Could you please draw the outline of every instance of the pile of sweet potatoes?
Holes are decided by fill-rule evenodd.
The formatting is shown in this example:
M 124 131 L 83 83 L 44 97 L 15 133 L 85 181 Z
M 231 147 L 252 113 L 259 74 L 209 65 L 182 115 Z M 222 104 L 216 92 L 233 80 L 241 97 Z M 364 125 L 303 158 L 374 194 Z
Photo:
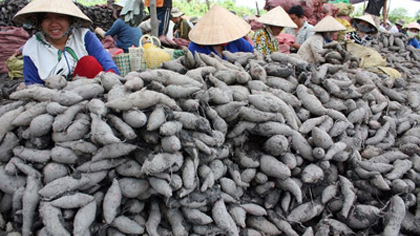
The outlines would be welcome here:
M 279 52 L 266 57 L 256 53 L 224 53 L 226 61 L 212 55 L 185 53 L 184 57 L 164 64 L 160 69 L 132 72 L 123 77 L 108 72 L 91 79 L 78 78 L 71 82 L 59 76 L 49 78 L 44 86 L 32 86 L 12 94 L 10 102 L 0 108 L 0 232 L 45 235 L 293 235 L 382 235 L 419 234 L 420 204 L 419 197 L 420 171 L 419 80 L 414 76 L 397 79 L 355 68 L 348 63 L 343 65 L 327 63 L 317 67 Z M 412 69 L 411 74 L 419 76 L 418 69 Z M 413 57 L 409 63 L 419 65 Z

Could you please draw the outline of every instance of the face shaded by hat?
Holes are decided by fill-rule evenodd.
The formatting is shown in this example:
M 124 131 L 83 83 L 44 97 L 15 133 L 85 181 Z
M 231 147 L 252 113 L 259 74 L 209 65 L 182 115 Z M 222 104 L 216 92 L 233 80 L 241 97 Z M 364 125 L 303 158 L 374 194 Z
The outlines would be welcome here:
M 179 17 L 185 14 L 182 12 L 177 8 L 172 8 L 171 13 L 171 17 L 175 18 L 177 17 Z
M 361 16 L 352 18 L 350 22 L 352 25 L 356 25 L 359 21 L 363 21 L 369 24 L 373 31 L 372 31 L 368 33 L 376 34 L 378 31 L 378 29 L 376 25 L 374 20 L 371 15 L 363 15 Z
M 251 29 L 250 25 L 241 18 L 222 7 L 218 5 L 214 5 L 197 23 L 194 27 L 189 33 L 189 37 L 191 41 L 197 44 L 202 45 L 218 45 L 230 42 L 238 39 L 246 35 Z
M 420 24 L 416 22 L 412 22 L 408 24 L 406 28 L 409 29 L 416 29 L 420 31 Z
M 317 32 L 332 32 L 346 30 L 346 27 L 344 26 L 338 21 L 333 17 L 329 15 L 327 15 L 313 27 L 312 31 Z
M 396 25 L 398 25 L 402 27 L 405 25 L 405 21 L 403 19 L 399 19 L 395 24 Z
M 297 26 L 286 12 L 281 6 L 278 6 L 272 9 L 264 15 L 258 18 L 256 21 L 264 24 L 267 25 L 275 26 L 280 27 L 284 27 L 297 28 Z
M 81 21 L 81 26 L 86 27 L 92 24 L 92 22 L 74 3 L 70 0 L 53 0 L 55 1 L 47 0 L 35 0 L 30 2 L 18 12 L 16 14 L 13 19 L 17 23 L 23 24 L 24 23 L 29 23 L 33 25 L 39 24 L 38 19 L 38 15 L 41 13 L 52 13 L 68 15 L 77 19 Z
M 192 24 L 196 24 L 198 22 L 199 18 L 200 17 L 194 16 L 189 19 L 189 20 Z

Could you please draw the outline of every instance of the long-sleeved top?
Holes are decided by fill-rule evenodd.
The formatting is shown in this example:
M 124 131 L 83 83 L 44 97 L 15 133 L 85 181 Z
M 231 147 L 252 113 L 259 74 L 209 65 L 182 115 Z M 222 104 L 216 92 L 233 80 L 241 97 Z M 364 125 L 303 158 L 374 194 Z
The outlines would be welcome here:
M 256 31 L 253 37 L 253 40 L 255 49 L 265 55 L 269 55 L 274 52 L 279 51 L 279 44 L 277 38 L 269 33 L 266 28 L 262 28 L 262 29 Z
M 410 45 L 418 49 L 419 47 L 420 49 L 420 44 L 417 38 L 411 38 L 413 39 L 409 40 L 408 45 Z
M 238 39 L 230 42 L 225 45 L 224 46 L 224 50 L 229 51 L 233 53 L 238 52 L 253 52 L 254 48 L 250 43 L 243 38 Z M 197 52 L 209 55 L 213 52 L 214 53 L 225 59 L 223 55 L 219 55 L 213 48 L 214 47 L 210 46 L 199 45 L 193 42 L 190 42 L 188 49 L 192 52 L 193 56 L 195 52 Z
M 320 52 L 323 48 L 324 43 L 325 41 L 323 37 L 320 33 L 316 33 L 305 41 L 298 50 L 297 55 L 299 55 L 301 59 L 305 60 L 311 63 L 319 63 L 324 61 L 323 57 L 321 56 Z
M 117 19 L 113 24 L 109 30 L 105 33 L 105 36 L 109 35 L 113 37 L 117 35 L 117 47 L 121 48 L 125 51 L 123 52 L 128 52 L 128 48 L 132 46 L 138 47 L 139 45 L 139 41 L 142 36 L 142 32 L 140 28 L 138 27 L 132 27 L 127 24 L 121 19 Z
M 290 34 L 295 36 L 296 38 L 296 42 L 297 44 L 301 44 L 314 34 L 314 33 L 312 30 L 313 26 L 311 25 L 306 21 L 305 21 L 304 25 L 300 28 L 297 34 L 296 33 L 294 28 L 286 28 L 285 31 L 286 34 Z
M 192 28 L 187 20 L 181 18 L 179 22 L 176 24 L 175 25 L 173 31 L 174 29 L 177 38 L 182 38 L 188 40 L 189 40 L 189 36 L 188 35 Z
M 56 48 L 48 42 L 45 39 L 44 35 L 40 32 L 34 35 L 25 43 L 22 54 L 23 54 L 24 65 L 23 70 L 25 85 L 36 84 L 44 84 L 44 80 L 50 77 L 50 76 L 59 74 L 70 79 L 79 59 L 87 55 L 95 57 L 105 70 L 103 71 L 109 71 L 111 70 L 119 74 L 119 70 L 112 59 L 110 55 L 103 47 L 96 35 L 86 28 L 80 28 L 78 29 L 73 29 L 66 43 L 64 50 L 62 51 Z

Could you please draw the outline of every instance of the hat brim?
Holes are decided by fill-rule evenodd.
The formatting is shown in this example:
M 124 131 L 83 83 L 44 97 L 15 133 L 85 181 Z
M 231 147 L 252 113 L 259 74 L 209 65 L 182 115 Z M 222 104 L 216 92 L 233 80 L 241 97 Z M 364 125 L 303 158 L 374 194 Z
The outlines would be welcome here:
M 66 15 L 77 18 L 81 20 L 82 27 L 87 27 L 91 25 L 92 21 L 70 0 L 50 1 L 52 0 L 35 0 L 30 2 L 18 12 L 14 15 L 13 20 L 17 23 L 22 24 L 29 20 L 32 22 L 36 22 L 38 13 L 53 13 Z
M 364 16 L 356 17 L 352 18 L 350 21 L 351 24 L 353 25 L 355 22 L 356 21 L 360 20 L 365 22 L 372 26 L 375 29 L 374 32 L 370 32 L 373 34 L 376 34 L 378 32 L 378 28 L 375 23 L 373 19 L 370 15 L 362 15 Z
M 312 28 L 312 31 L 315 32 L 330 32 L 341 31 L 346 30 L 346 27 L 343 25 L 333 17 L 329 15 L 327 15 Z
M 171 14 L 171 17 L 175 17 L 173 18 L 179 17 L 185 14 L 185 13 L 180 12 L 180 13 Z
M 297 26 L 290 17 L 284 10 L 281 6 L 277 6 L 262 16 L 255 20 L 257 21 L 257 22 L 268 25 L 280 27 L 297 28 Z
M 222 7 L 215 4 L 206 14 L 202 16 L 195 26 L 192 29 L 189 33 L 189 37 L 191 41 L 197 44 L 202 45 L 218 45 L 230 42 L 238 39 L 246 35 L 251 30 L 251 26 L 247 23 L 241 18 Z

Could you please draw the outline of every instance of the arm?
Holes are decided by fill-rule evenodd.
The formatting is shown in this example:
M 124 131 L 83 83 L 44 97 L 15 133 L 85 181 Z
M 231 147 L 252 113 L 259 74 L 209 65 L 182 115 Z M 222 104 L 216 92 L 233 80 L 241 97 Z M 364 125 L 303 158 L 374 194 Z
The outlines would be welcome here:
M 264 54 L 265 51 L 266 53 L 266 50 L 263 45 L 266 45 L 266 41 L 265 37 L 262 36 L 260 31 L 257 31 L 253 38 L 255 50 L 256 50 Z
M 384 3 L 382 10 L 383 20 L 385 23 L 387 19 L 387 0 L 385 0 Z
M 180 34 L 180 38 L 183 38 L 188 40 L 189 39 L 188 35 L 191 29 L 191 28 L 186 20 L 183 20 L 181 27 Z
M 90 31 L 88 31 L 85 36 L 85 46 L 88 53 L 90 55 L 94 56 L 102 66 L 106 72 L 110 71 L 111 70 L 119 75 L 120 73 L 118 69 L 111 57 L 109 53 L 103 48 L 103 46 L 97 37 Z
M 113 24 L 109 30 L 105 33 L 105 36 L 108 36 L 109 35 L 113 37 L 113 36 L 117 35 L 121 28 L 123 24 L 125 24 L 122 19 L 117 19 Z
M 24 82 L 26 85 L 37 84 L 44 84 L 44 81 L 39 77 L 38 70 L 32 61 L 29 56 L 24 56 L 23 59 L 24 64 L 23 67 Z
M 325 59 L 321 56 L 320 52 L 323 48 L 323 37 L 320 37 L 316 38 L 311 38 L 314 40 L 310 43 L 310 47 L 314 57 L 316 63 L 321 63 L 325 61 Z

